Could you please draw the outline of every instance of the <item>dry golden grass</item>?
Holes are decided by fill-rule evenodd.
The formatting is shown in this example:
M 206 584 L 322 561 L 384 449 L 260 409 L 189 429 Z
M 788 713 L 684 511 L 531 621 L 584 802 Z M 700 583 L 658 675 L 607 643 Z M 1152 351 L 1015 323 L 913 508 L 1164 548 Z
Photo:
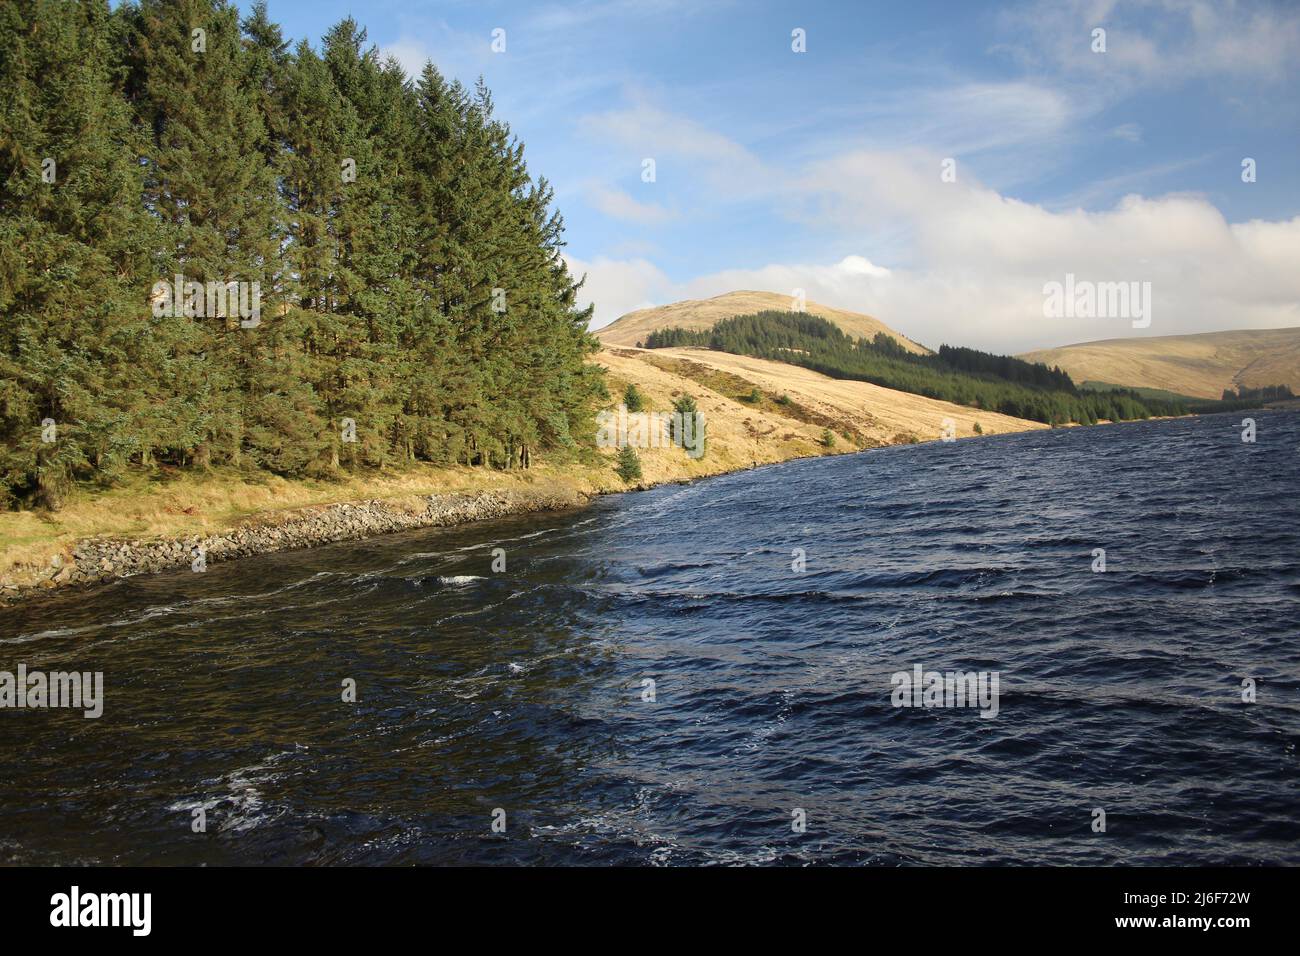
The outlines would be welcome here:
M 710 328 L 722 319 L 766 310 L 789 311 L 792 306 L 791 296 L 772 292 L 750 291 L 736 291 L 708 299 L 682 301 L 663 306 L 630 312 L 595 333 L 605 345 L 634 346 L 652 331 L 672 327 L 698 330 Z M 823 317 L 854 338 L 872 337 L 879 331 L 895 337 L 909 351 L 924 353 L 930 350 L 913 342 L 875 318 L 867 315 L 825 306 L 809 301 L 805 308 L 805 312 Z
M 605 349 L 598 358 L 625 377 L 651 374 L 632 370 L 665 359 L 683 360 L 742 378 L 767 393 L 789 396 L 795 402 L 828 418 L 852 424 L 872 444 L 892 444 L 898 435 L 909 435 L 920 441 L 939 439 L 945 418 L 955 422 L 957 438 L 973 436 L 976 421 L 981 425 L 984 435 L 1048 427 L 1042 424 L 889 389 L 864 382 L 834 379 L 804 368 L 768 360 L 701 349 L 687 348 L 646 350 L 630 349 Z M 725 403 L 717 405 L 721 428 L 728 428 L 736 419 L 753 418 L 767 424 L 779 423 L 785 431 L 816 441 L 823 428 L 773 416 L 716 396 Z M 607 361 L 606 356 L 617 356 L 621 366 Z M 690 385 L 697 395 L 700 386 Z M 710 421 L 711 435 L 715 425 Z
M 1034 351 L 1019 356 L 1027 360 L 1061 367 L 1077 382 L 1098 381 L 1121 385 L 1157 388 L 1200 398 L 1219 398 L 1226 387 L 1239 385 L 1250 387 L 1285 384 L 1300 393 L 1300 328 L 1232 331 L 1187 335 L 1105 340 Z
M 955 421 L 958 437 L 969 437 L 977 420 L 987 435 L 1046 426 L 861 383 L 833 380 L 814 372 L 781 363 L 697 349 L 646 350 L 617 348 L 601 350 L 592 360 L 607 368 L 613 404 L 618 404 L 626 384 L 634 381 L 647 400 L 647 410 L 671 411 L 673 400 L 686 392 L 694 397 L 707 420 L 707 455 L 696 461 L 678 447 L 638 450 L 644 475 L 639 487 L 698 478 L 799 457 L 848 452 L 877 445 L 938 439 L 945 417 Z M 338 482 L 292 481 L 271 476 L 254 482 L 228 472 L 180 473 L 170 480 L 138 475 L 109 491 L 78 490 L 59 513 L 0 512 L 0 584 L 28 584 L 48 575 L 55 556 L 68 557 L 77 540 L 94 537 L 143 540 L 213 533 L 246 521 L 275 522 L 283 512 L 347 501 L 381 499 L 418 508 L 420 496 L 529 488 L 566 490 L 588 495 L 628 489 L 614 472 L 615 449 L 610 448 L 588 463 L 537 461 L 527 473 L 418 466 L 393 475 L 351 477 Z M 763 394 L 755 405 L 736 398 L 756 388 Z M 831 449 L 820 441 L 827 427 L 838 434 Z
M 414 466 L 394 475 L 350 477 L 338 482 L 288 480 L 269 475 L 252 482 L 233 472 L 181 473 L 172 480 L 161 481 L 137 475 L 129 477 L 122 485 L 106 491 L 78 490 L 58 513 L 34 511 L 0 512 L 0 583 L 19 584 L 48 569 L 56 555 L 69 556 L 75 543 L 83 538 L 98 537 L 144 540 L 212 533 L 248 520 L 274 520 L 275 513 L 354 500 L 382 499 L 400 502 L 426 495 L 470 493 L 548 483 L 589 494 L 602 490 L 603 468 L 559 467 L 544 463 L 526 473 L 505 473 L 481 469 Z

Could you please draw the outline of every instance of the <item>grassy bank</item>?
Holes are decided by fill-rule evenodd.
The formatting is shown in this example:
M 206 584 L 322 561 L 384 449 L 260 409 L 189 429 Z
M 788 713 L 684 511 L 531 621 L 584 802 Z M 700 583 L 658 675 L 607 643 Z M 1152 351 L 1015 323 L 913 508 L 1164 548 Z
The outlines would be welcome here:
M 694 349 L 645 350 L 614 348 L 600 352 L 593 360 L 605 368 L 613 401 L 632 383 L 645 398 L 647 410 L 670 411 L 673 400 L 687 393 L 695 398 L 708 423 L 708 452 L 694 460 L 678 447 L 639 449 L 643 477 L 629 486 L 614 471 L 615 450 L 603 449 L 565 460 L 539 459 L 527 470 L 421 466 L 384 474 L 343 476 L 339 481 L 295 480 L 218 470 L 135 472 L 110 490 L 76 489 L 60 512 L 26 511 L 0 513 L 0 585 L 8 596 L 30 588 L 64 583 L 80 542 L 154 542 L 208 539 L 241 527 L 293 524 L 306 512 L 318 512 L 346 502 L 385 502 L 396 512 L 424 509 L 431 497 L 510 496 L 523 502 L 545 497 L 574 502 L 600 494 L 693 479 L 798 458 L 938 439 L 948 420 L 959 437 L 1025 430 L 1042 425 L 855 382 L 837 380 L 783 363 Z

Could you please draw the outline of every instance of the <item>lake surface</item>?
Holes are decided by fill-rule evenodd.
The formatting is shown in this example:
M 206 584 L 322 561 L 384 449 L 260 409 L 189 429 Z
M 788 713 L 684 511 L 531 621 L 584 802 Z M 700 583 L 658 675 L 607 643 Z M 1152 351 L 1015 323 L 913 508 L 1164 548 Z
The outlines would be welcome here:
M 103 671 L 105 701 L 99 720 L 68 710 L 0 710 L 0 863 L 551 864 L 1300 864 L 1300 504 L 1300 413 L 1257 413 L 1258 442 L 1242 443 L 1239 414 L 934 443 L 798 462 L 602 500 L 583 510 L 411 533 L 127 581 L 0 611 L 0 669 Z M 893 707 L 891 675 L 922 668 L 999 673 L 997 717 L 971 707 Z M 506 572 L 492 572 L 492 548 L 505 549 Z M 1243 679 L 1256 681 L 1256 703 L 1242 703 Z M 356 681 L 357 702 L 343 702 L 343 680 Z M 1106 549 L 1106 572 L 1094 572 L 1094 548 Z M 1093 832 L 1096 809 L 1105 811 L 1106 832 Z

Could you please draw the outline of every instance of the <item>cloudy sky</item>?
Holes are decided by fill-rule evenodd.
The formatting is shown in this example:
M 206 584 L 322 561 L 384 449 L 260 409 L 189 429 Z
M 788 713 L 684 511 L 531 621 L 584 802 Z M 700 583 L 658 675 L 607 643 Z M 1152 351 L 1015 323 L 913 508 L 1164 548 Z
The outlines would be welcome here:
M 1300 5 L 1291 0 L 1031 0 L 1023 3 L 712 0 L 595 0 L 549 4 L 475 0 L 270 0 L 270 13 L 292 38 L 317 40 L 329 25 L 350 13 L 368 28 L 370 40 L 416 72 L 426 59 L 467 83 L 481 74 L 493 90 L 499 113 L 525 142 L 531 169 L 551 179 L 567 224 L 568 257 L 596 308 L 596 327 L 636 308 L 741 289 L 804 290 L 810 300 L 869 313 L 928 345 L 952 342 L 1008 352 L 1100 338 L 1300 324 Z M 1078 280 L 1151 282 L 1151 327 L 1136 331 L 1126 319 L 1045 318 L 1043 286 L 1071 272 Z M 805 31 L 806 53 L 791 49 L 795 29 Z M 1254 160 L 1256 182 L 1242 182 L 1246 158 Z M 945 159 L 955 160 L 955 182 L 941 177 Z M 1093 51 L 1097 28 L 1105 29 L 1105 53 Z M 496 29 L 504 30 L 505 52 L 491 49 Z M 645 159 L 655 160 L 654 182 L 642 179 Z

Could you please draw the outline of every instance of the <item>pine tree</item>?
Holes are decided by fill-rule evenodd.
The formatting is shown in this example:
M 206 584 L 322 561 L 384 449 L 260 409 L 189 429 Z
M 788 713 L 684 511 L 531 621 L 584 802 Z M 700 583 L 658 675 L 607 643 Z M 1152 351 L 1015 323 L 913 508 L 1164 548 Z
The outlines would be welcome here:
M 636 451 L 630 445 L 623 445 L 617 457 L 616 472 L 625 483 L 631 483 L 642 479 L 642 469 L 640 460 Z
M 495 114 L 487 87 L 446 81 L 430 64 L 413 84 L 394 60 L 382 61 L 357 22 L 346 18 L 326 34 L 319 52 L 305 41 L 292 48 L 259 2 L 242 22 L 229 0 L 141 0 L 110 13 L 107 0 L 0 0 L 0 118 L 0 310 L 0 496 L 10 503 L 38 497 L 50 505 L 76 479 L 111 480 L 127 467 L 228 465 L 305 476 L 416 461 L 527 468 L 536 448 L 571 450 L 594 432 L 594 399 L 605 394 L 600 369 L 584 361 L 596 346 L 561 253 L 563 225 L 547 182 L 530 175 L 522 146 Z M 258 286 L 261 315 L 212 314 L 206 287 L 231 282 Z M 168 295 L 177 275 L 200 286 L 198 297 Z M 41 178 L 46 155 L 57 163 L 52 183 Z M 41 441 L 44 420 L 54 422 L 57 441 Z
M 0 491 L 12 498 L 35 493 L 39 502 L 55 508 L 74 477 L 113 477 L 139 450 L 133 427 L 148 404 L 149 391 L 141 373 L 159 360 L 138 280 L 153 247 L 151 224 L 141 201 L 141 181 L 131 155 L 135 137 L 120 86 L 118 23 L 105 1 L 41 0 L 31 5 L 6 2 L 0 8 L 0 83 L 6 90 L 0 157 L 0 258 L 5 264 L 0 276 L 0 445 Z

